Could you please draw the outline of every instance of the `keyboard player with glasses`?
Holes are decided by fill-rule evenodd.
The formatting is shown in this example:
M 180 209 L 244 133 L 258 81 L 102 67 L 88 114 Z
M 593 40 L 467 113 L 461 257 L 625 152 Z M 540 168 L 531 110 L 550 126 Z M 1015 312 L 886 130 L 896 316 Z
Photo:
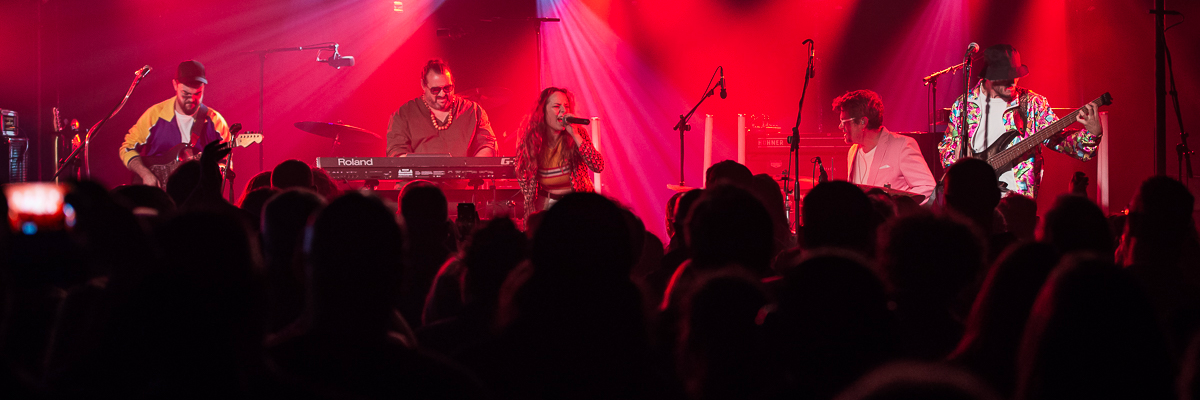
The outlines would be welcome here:
M 423 92 L 421 96 L 407 102 L 391 115 L 386 138 L 386 153 L 390 158 L 412 153 L 428 153 L 464 157 L 491 157 L 495 155 L 496 139 L 485 111 L 479 104 L 454 94 L 454 80 L 450 68 L 444 61 L 434 59 L 427 62 L 422 71 L 421 86 Z
M 592 143 L 587 129 L 581 126 L 565 122 L 567 117 L 574 117 L 574 97 L 566 88 L 548 87 L 542 91 L 535 106 L 518 130 L 520 140 L 517 146 L 516 169 L 517 177 L 524 199 L 526 217 L 534 212 L 546 209 L 559 199 L 572 192 L 594 192 L 591 177 L 592 172 L 600 173 L 603 168 L 603 159 Z

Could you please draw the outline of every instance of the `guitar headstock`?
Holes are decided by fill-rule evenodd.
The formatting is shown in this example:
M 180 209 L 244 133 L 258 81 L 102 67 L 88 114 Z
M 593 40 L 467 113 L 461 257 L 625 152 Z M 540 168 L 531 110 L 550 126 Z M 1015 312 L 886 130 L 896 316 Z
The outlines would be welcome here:
M 1106 92 L 1100 96 L 1098 100 L 1099 100 L 1101 104 L 1099 105 L 1103 106 L 1107 106 L 1112 104 L 1112 99 L 1111 95 L 1107 92 Z
M 235 136 L 233 142 L 234 146 L 239 147 L 247 147 L 251 144 L 257 143 L 261 144 L 263 139 L 263 135 L 259 132 L 253 131 L 248 131 L 248 132 L 239 134 Z

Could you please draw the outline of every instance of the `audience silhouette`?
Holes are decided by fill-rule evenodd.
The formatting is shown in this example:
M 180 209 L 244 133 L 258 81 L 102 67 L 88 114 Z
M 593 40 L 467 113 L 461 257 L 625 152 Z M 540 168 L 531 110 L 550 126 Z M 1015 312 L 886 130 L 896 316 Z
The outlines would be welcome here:
M 1088 255 L 1068 255 L 1052 272 L 1037 297 L 1026 325 L 1018 360 L 1017 383 L 1014 398 L 1022 400 L 1076 398 L 1103 399 L 1174 399 L 1175 365 L 1169 354 L 1166 340 L 1155 319 L 1151 303 L 1134 278 L 1108 261 Z
M 991 166 L 968 158 L 952 165 L 945 178 L 944 210 L 839 181 L 822 183 L 803 196 L 802 227 L 790 233 L 779 185 L 728 159 L 706 170 L 706 187 L 674 195 L 666 206 L 667 245 L 630 209 L 596 193 L 573 193 L 523 221 L 499 216 L 457 226 L 451 222 L 446 194 L 430 181 L 410 181 L 396 198 L 381 199 L 370 190 L 340 192 L 329 174 L 292 159 L 250 179 L 236 207 L 225 199 L 217 160 L 230 152 L 227 144 L 212 142 L 201 158 L 178 167 L 162 188 L 123 185 L 109 191 L 93 181 L 65 183 L 66 226 L 31 231 L 0 229 L 0 398 L 372 398 L 911 399 L 1195 398 L 1200 372 L 1200 245 L 1193 216 L 1194 197 L 1184 184 L 1166 176 L 1144 181 L 1126 211 L 1106 218 L 1098 205 L 1082 195 L 1063 195 L 1040 217 L 1034 199 L 1015 195 L 1001 198 Z

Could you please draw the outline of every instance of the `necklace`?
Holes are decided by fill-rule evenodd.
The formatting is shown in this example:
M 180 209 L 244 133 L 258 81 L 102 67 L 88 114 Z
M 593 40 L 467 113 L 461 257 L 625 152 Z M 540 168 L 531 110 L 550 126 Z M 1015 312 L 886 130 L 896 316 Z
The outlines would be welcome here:
M 430 110 L 430 115 L 431 121 L 434 127 L 438 130 L 447 130 L 453 121 L 454 113 L 456 102 L 451 101 L 451 106 L 449 107 L 448 114 L 445 124 L 441 124 L 433 110 L 433 109 L 425 99 L 422 100 Z

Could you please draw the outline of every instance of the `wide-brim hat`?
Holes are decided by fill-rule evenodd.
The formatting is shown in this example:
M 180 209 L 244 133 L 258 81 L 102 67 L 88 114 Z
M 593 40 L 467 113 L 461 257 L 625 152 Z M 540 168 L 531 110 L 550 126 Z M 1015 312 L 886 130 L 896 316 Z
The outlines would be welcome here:
M 197 87 L 201 84 L 207 84 L 208 82 L 205 76 L 205 67 L 199 62 L 195 60 L 187 60 L 179 64 L 175 80 L 190 87 Z
M 980 74 L 984 79 L 991 80 L 1007 80 L 1019 78 L 1028 75 L 1029 71 L 1027 66 L 1021 63 L 1020 54 L 1013 46 L 1005 44 L 999 44 L 988 47 L 984 52 L 984 65 L 980 70 Z

